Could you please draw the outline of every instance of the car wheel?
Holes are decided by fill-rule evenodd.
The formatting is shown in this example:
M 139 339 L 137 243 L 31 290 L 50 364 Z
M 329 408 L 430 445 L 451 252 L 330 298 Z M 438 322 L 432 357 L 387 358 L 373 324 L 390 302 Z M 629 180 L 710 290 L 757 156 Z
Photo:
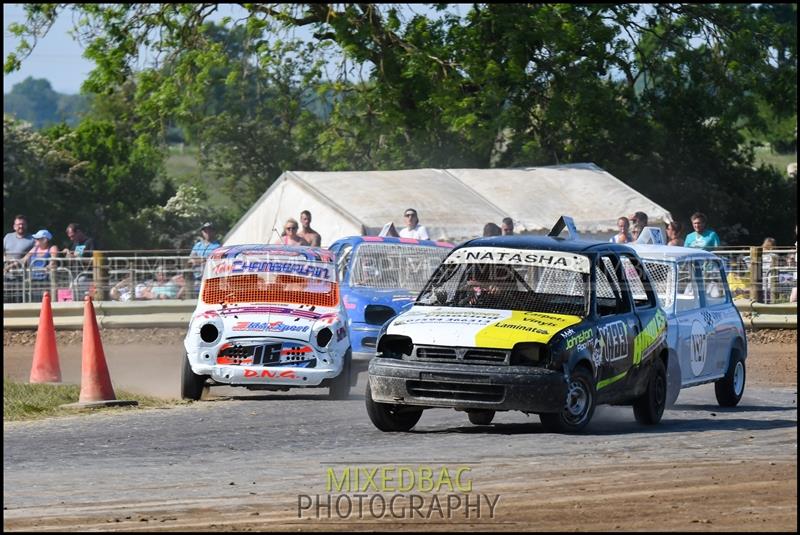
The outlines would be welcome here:
M 188 357 L 188 355 L 186 355 L 183 360 L 182 374 L 181 379 L 181 395 L 182 399 L 200 400 L 206 383 L 207 376 L 195 374 L 191 368 Z
M 331 381 L 329 389 L 329 399 L 338 400 L 348 399 L 351 385 L 351 371 L 352 361 L 351 350 L 349 349 L 345 352 L 343 368 L 338 376 L 337 376 Z
M 384 432 L 401 432 L 408 431 L 415 426 L 421 417 L 423 410 L 415 407 L 400 405 L 375 402 L 372 398 L 370 385 L 368 381 L 366 389 L 366 407 L 368 415 L 375 427 Z
M 725 376 L 721 379 L 715 382 L 715 393 L 719 405 L 725 407 L 734 407 L 739 403 L 744 391 L 746 376 L 745 362 L 738 353 L 732 353 L 729 368 Z
M 667 381 L 666 370 L 663 361 L 657 357 L 653 362 L 647 388 L 644 394 L 634 401 L 633 408 L 635 417 L 638 422 L 645 425 L 654 425 L 660 422 L 666 405 L 667 395 Z
M 467 412 L 469 420 L 472 424 L 477 425 L 490 425 L 495 415 L 495 411 L 491 410 L 472 410 Z
M 677 356 L 668 356 L 667 379 L 667 395 L 666 406 L 671 407 L 676 403 L 680 393 L 682 381 L 680 365 Z
M 596 402 L 596 394 L 594 381 L 591 372 L 583 366 L 579 366 L 572 372 L 569 382 L 563 411 L 556 413 L 543 413 L 539 415 L 544 428 L 549 432 L 564 432 L 568 433 L 580 431 L 588 424 L 592 417 Z

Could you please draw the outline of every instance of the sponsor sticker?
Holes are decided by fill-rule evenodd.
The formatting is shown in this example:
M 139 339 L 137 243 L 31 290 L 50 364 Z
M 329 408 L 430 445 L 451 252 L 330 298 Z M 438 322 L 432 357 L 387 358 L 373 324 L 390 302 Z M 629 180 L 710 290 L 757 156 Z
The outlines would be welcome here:
M 468 264 L 475 263 L 506 264 L 555 268 L 584 273 L 590 273 L 590 260 L 585 256 L 555 251 L 516 249 L 496 247 L 469 247 L 454 251 L 443 263 L 450 264 Z

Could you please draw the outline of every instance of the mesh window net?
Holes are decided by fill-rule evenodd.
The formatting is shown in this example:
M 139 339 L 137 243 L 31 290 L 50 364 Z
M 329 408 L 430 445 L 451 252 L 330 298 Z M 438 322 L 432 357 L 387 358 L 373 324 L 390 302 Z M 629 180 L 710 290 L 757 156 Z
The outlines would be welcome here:
M 424 305 L 531 311 L 580 316 L 585 316 L 588 308 L 588 273 L 554 267 L 533 266 L 516 264 L 470 262 L 466 263 L 445 263 L 441 264 L 417 300 L 417 304 Z
M 202 301 L 207 304 L 224 303 L 278 303 L 299 304 L 330 307 L 336 306 L 339 301 L 339 292 L 338 285 L 335 281 L 335 266 L 331 263 L 315 262 L 269 256 L 213 260 L 207 263 L 202 293 Z
M 372 244 L 363 244 L 357 249 L 352 265 L 351 285 L 356 286 L 383 289 L 403 288 L 418 294 L 436 268 L 449 253 L 449 249 L 434 247 L 415 246 L 411 245 L 406 246 L 388 243 L 376 243 Z

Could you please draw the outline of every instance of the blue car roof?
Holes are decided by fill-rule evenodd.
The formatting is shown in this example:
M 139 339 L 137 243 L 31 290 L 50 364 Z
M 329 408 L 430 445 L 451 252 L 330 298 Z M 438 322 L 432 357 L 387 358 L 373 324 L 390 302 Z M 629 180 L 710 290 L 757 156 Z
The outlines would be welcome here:
M 450 249 L 454 246 L 449 242 L 430 240 L 422 240 L 410 238 L 373 236 L 350 236 L 338 240 L 329 246 L 330 247 L 342 242 L 354 244 L 361 243 L 384 243 L 401 244 L 418 245 L 432 247 L 438 247 Z

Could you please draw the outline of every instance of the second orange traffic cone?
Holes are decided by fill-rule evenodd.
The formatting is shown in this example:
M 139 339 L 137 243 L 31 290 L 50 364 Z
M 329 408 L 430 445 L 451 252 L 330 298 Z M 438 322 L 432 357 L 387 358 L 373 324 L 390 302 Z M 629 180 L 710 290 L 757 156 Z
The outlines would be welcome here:
M 37 333 L 34 350 L 33 361 L 29 381 L 31 383 L 39 383 L 62 382 L 52 313 L 51 298 L 49 292 L 44 292 L 41 308 Z
M 101 401 L 116 400 L 110 377 L 101 340 L 93 305 L 91 297 L 85 297 L 82 355 L 82 366 L 81 385 L 79 403 Z

